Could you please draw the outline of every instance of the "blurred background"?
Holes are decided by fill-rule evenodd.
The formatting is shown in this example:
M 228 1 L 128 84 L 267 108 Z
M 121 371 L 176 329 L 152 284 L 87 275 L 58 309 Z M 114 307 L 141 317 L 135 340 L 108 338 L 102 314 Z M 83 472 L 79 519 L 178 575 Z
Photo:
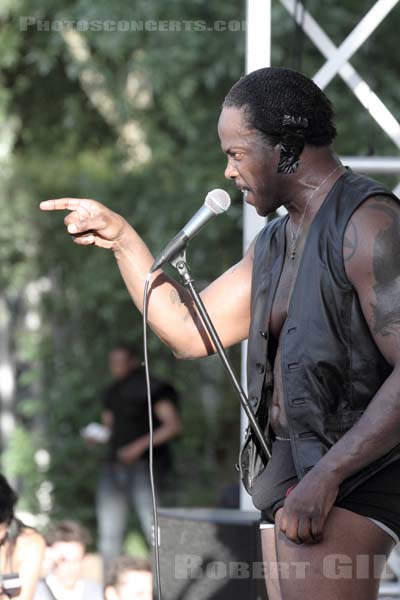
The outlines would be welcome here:
M 95 535 L 94 486 L 102 449 L 88 449 L 78 432 L 89 422 L 100 420 L 100 392 L 108 382 L 107 355 L 113 343 L 124 338 L 142 344 L 142 321 L 133 306 L 109 251 L 75 246 L 64 231 L 61 213 L 42 214 L 37 208 L 41 200 L 66 196 L 95 198 L 121 214 L 136 227 L 155 254 L 197 210 L 210 188 L 223 187 L 232 195 L 233 206 L 226 215 L 208 226 L 190 246 L 187 258 L 200 289 L 240 258 L 242 250 L 242 197 L 223 177 L 225 163 L 216 131 L 220 107 L 228 88 L 245 72 L 245 1 L 213 0 L 112 0 L 1 0 L 0 9 L 0 435 L 1 469 L 21 493 L 20 509 L 40 516 L 39 526 L 51 519 L 71 518 L 84 523 Z M 164 501 L 177 506 L 216 506 L 223 488 L 238 479 L 235 467 L 240 441 L 239 404 L 216 358 L 192 362 L 177 362 L 155 337 L 150 334 L 150 365 L 152 374 L 173 382 L 180 394 L 184 435 L 174 443 L 174 471 L 170 497 Z M 400 57 L 398 50 L 398 6 L 354 56 L 351 62 L 394 114 L 398 114 Z M 338 131 L 337 151 L 343 155 L 395 155 L 396 149 L 338 77 L 325 90 L 336 108 Z M 280 3 L 272 2 L 272 64 L 292 67 L 312 76 L 325 61 Z M 338 46 L 367 10 L 366 1 L 307 0 L 307 8 Z M 127 551 L 141 544 L 132 521 Z M 235 366 L 240 369 L 240 347 L 229 351 Z M 177 22 L 178 26 L 148 26 L 152 22 Z M 397 178 L 378 178 L 394 188 Z M 229 24 L 221 31 L 213 25 L 219 20 Z

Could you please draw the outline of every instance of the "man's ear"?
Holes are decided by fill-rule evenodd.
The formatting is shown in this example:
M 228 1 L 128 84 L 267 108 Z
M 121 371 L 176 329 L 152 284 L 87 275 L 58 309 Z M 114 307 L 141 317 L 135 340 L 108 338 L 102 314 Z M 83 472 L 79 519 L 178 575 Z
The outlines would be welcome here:
M 105 600 L 119 600 L 119 596 L 116 590 L 113 586 L 107 586 L 105 589 L 104 593 L 105 597 Z

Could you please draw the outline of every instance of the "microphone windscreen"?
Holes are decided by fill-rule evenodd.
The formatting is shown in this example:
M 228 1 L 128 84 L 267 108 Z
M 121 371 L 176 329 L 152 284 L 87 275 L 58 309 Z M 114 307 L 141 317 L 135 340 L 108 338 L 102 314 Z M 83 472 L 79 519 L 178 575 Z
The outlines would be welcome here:
M 219 214 L 226 211 L 230 207 L 231 201 L 229 194 L 225 190 L 219 189 L 214 189 L 207 194 L 204 204 L 211 210 L 216 214 Z

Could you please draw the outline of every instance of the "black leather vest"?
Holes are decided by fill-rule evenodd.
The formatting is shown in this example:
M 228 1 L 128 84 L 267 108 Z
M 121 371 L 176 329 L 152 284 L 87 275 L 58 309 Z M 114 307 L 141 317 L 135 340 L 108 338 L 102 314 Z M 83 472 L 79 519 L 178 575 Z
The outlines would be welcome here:
M 303 477 L 342 435 L 356 423 L 375 394 L 392 370 L 377 348 L 364 318 L 356 292 L 346 276 L 343 258 L 343 239 L 346 226 L 353 212 L 370 196 L 394 196 L 379 183 L 348 170 L 335 184 L 322 204 L 311 225 L 293 290 L 287 317 L 281 332 L 281 364 L 284 400 L 294 461 L 299 479 Z M 256 242 L 252 282 L 251 319 L 248 350 L 248 392 L 250 403 L 264 431 L 269 445 L 271 441 L 268 423 L 269 405 L 273 388 L 273 367 L 268 360 L 269 320 L 273 301 L 283 267 L 286 250 L 285 228 L 288 216 L 271 221 L 260 233 Z M 240 466 L 245 487 L 251 492 L 252 482 L 266 464 L 249 430 L 240 458 Z M 342 483 L 339 498 L 388 463 L 400 457 L 400 446 Z

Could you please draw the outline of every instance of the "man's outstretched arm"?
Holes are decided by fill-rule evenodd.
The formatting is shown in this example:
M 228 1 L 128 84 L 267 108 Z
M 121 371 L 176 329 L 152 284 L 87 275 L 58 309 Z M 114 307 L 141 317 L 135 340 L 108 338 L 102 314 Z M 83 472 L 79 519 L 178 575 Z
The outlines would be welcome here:
M 60 210 L 72 211 L 63 219 L 69 233 L 74 236 L 74 242 L 80 245 L 93 245 L 112 250 L 127 288 L 137 308 L 143 311 L 143 294 L 146 277 L 153 263 L 154 258 L 146 245 L 134 229 L 119 215 L 98 202 L 86 199 L 65 198 L 42 202 L 40 208 L 47 211 Z M 149 324 L 156 333 L 172 350 L 178 358 L 192 358 L 206 355 L 214 352 L 213 345 L 203 327 L 186 289 L 159 270 L 152 275 L 148 316 Z M 224 346 L 229 346 L 247 338 L 250 321 L 250 310 L 251 278 L 253 259 L 252 245 L 242 260 L 216 280 L 202 292 L 202 298 Z

